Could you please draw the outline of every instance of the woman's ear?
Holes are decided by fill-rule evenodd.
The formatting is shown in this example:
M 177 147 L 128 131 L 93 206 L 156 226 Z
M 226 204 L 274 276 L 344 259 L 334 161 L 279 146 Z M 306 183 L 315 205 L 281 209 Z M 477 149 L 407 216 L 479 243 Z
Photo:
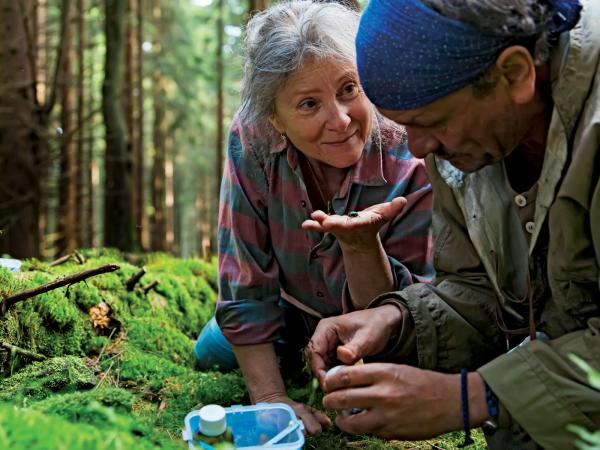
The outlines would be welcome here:
M 269 117 L 268 121 L 270 122 L 273 127 L 277 130 L 277 132 L 281 134 L 285 134 L 284 129 L 284 128 L 280 123 L 276 116 L 274 115 L 270 117 Z
M 532 56 L 525 47 L 515 45 L 507 48 L 500 54 L 496 61 L 496 67 L 508 86 L 510 96 L 515 103 L 520 104 L 525 104 L 532 100 L 535 94 L 536 88 L 536 71 Z

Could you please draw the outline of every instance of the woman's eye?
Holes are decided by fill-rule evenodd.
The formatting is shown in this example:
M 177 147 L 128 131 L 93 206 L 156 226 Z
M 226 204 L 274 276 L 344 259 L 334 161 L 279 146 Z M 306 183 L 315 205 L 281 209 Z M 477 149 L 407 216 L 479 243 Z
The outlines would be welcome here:
M 304 110 L 308 110 L 313 108 L 316 107 L 317 103 L 313 100 L 312 99 L 308 99 L 299 103 L 299 108 Z
M 343 87 L 342 92 L 345 95 L 353 95 L 357 93 L 359 88 L 358 89 L 358 85 L 352 82 L 347 84 Z

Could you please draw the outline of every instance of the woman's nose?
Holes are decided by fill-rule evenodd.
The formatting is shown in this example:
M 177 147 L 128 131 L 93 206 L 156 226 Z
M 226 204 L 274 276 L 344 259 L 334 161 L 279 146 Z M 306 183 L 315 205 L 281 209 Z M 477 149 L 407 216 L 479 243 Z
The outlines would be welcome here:
M 416 130 L 412 127 L 408 126 L 406 128 L 408 140 L 408 146 L 411 153 L 418 158 L 424 158 L 429 154 L 439 150 L 442 146 L 441 142 L 429 133 Z
M 351 119 L 347 106 L 336 102 L 330 109 L 329 115 L 327 123 L 328 128 L 335 131 L 345 131 L 350 123 Z

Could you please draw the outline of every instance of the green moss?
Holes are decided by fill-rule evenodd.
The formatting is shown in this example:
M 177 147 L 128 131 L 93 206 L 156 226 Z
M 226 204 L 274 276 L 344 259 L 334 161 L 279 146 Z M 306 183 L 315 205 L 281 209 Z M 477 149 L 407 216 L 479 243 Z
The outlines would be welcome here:
M 147 352 L 139 350 L 132 346 L 127 345 L 122 349 L 123 353 L 118 359 L 118 369 L 119 379 L 134 388 L 152 391 L 158 391 L 164 384 L 167 378 L 187 374 L 193 370 L 176 364 L 163 357 Z M 110 363 L 107 360 L 102 363 L 103 370 L 107 370 Z
M 164 319 L 151 317 L 129 319 L 126 324 L 129 342 L 134 346 L 143 351 L 151 351 L 170 359 L 172 362 L 182 364 L 193 368 L 194 361 L 194 341 L 190 339 Z
M 183 445 L 164 439 L 157 441 L 144 436 L 138 436 L 115 429 L 105 430 L 86 424 L 73 424 L 59 417 L 44 414 L 37 411 L 19 408 L 12 405 L 0 404 L 0 448 L 16 450 L 111 450 L 134 449 L 138 450 L 155 449 L 185 449 Z
M 120 388 L 108 387 L 106 388 L 96 389 L 80 392 L 75 392 L 53 396 L 40 401 L 32 405 L 33 409 L 43 412 L 59 415 L 71 421 L 76 421 L 83 415 L 80 411 L 81 408 L 87 408 L 91 403 L 96 402 L 104 406 L 113 408 L 116 413 L 123 414 L 131 413 L 134 402 L 134 396 L 130 391 Z M 93 423 L 95 420 L 84 420 L 88 423 Z
M 96 378 L 92 369 L 88 367 L 82 359 L 71 356 L 64 356 L 33 363 L 7 379 L 0 381 L 0 401 L 14 400 L 25 396 L 37 399 L 43 399 L 55 392 L 66 392 L 90 388 L 96 384 Z

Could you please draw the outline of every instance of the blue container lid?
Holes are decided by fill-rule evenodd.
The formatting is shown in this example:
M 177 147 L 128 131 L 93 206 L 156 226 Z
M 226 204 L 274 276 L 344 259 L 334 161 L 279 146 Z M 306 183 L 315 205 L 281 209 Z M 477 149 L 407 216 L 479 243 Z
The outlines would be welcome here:
M 302 421 L 297 418 L 293 410 L 289 405 L 282 403 L 261 403 L 247 406 L 235 405 L 225 408 L 227 425 L 232 431 L 236 449 L 245 450 L 264 450 L 268 449 L 297 450 L 301 449 L 305 441 L 303 431 L 304 427 Z M 199 429 L 199 409 L 187 414 L 184 420 L 185 426 L 183 433 L 183 439 L 188 442 L 190 449 L 195 449 L 199 448 L 194 439 L 194 435 Z

